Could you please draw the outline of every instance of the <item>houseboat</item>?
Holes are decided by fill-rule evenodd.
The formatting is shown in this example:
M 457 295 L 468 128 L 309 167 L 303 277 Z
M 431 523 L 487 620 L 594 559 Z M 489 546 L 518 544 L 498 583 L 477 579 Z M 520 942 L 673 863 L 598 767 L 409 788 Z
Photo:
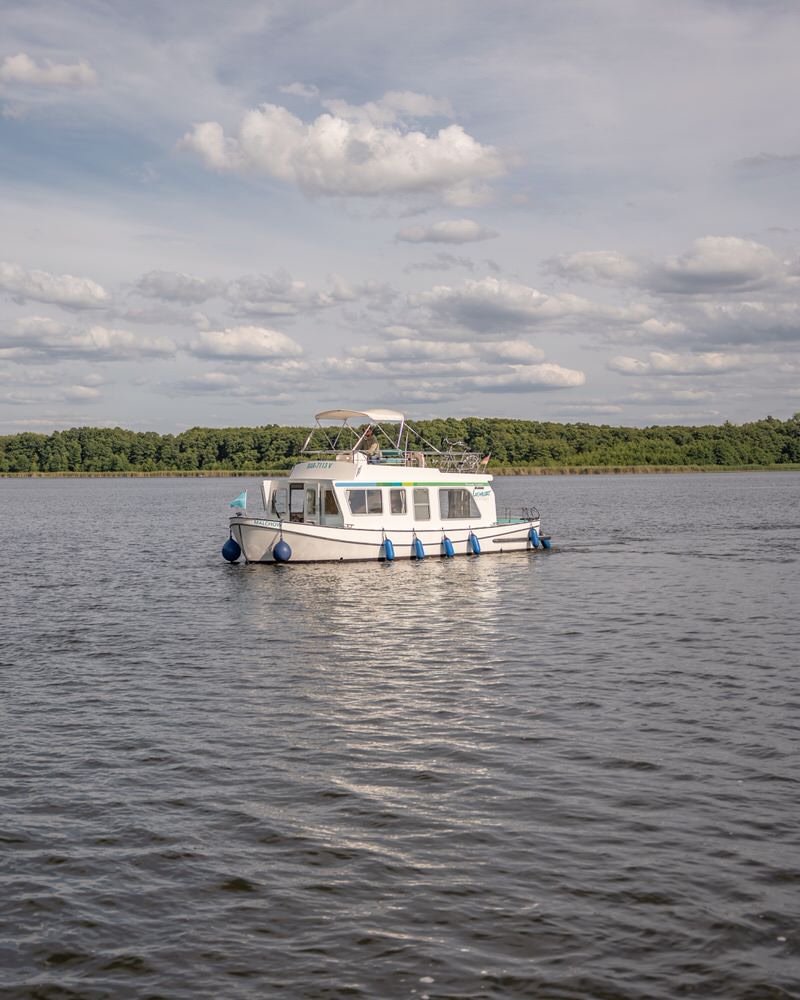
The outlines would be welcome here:
M 550 548 L 549 537 L 541 533 L 539 512 L 533 507 L 498 514 L 491 476 L 486 470 L 489 458 L 468 450 L 459 442 L 446 442 L 442 448 L 430 444 L 396 411 L 380 409 L 357 410 L 337 409 L 316 413 L 315 424 L 302 449 L 305 460 L 294 466 L 288 478 L 264 479 L 261 484 L 262 511 L 255 513 L 246 508 L 246 491 L 234 502 L 241 508 L 230 517 L 230 536 L 222 555 L 232 563 L 242 556 L 248 562 L 275 563 L 298 562 L 417 559 Z

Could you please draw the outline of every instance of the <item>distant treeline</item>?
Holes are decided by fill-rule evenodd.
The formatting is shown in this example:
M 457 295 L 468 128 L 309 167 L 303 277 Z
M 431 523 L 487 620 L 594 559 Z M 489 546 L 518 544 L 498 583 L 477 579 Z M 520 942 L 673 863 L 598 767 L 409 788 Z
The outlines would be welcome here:
M 496 418 L 439 419 L 414 423 L 414 427 L 430 442 L 443 448 L 446 439 L 463 441 L 468 449 L 490 456 L 492 467 L 537 466 L 545 467 L 634 466 L 769 466 L 800 462 L 800 412 L 785 422 L 771 417 L 740 425 L 620 427 L 582 423 L 568 424 Z M 149 472 L 286 469 L 297 461 L 309 428 L 269 425 L 252 428 L 193 428 L 177 435 L 88 427 L 77 428 L 45 435 L 27 432 L 0 438 L 0 473 L 56 473 Z

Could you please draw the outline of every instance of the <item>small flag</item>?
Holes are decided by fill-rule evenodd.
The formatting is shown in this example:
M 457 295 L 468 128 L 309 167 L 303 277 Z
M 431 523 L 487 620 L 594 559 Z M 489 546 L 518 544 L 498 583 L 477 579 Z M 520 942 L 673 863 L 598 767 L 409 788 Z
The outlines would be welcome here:
M 479 465 L 483 467 L 487 467 L 491 457 L 491 453 L 487 455 L 481 459 Z
M 229 505 L 231 507 L 236 507 L 244 509 L 246 508 L 247 496 L 247 490 L 243 490 Z

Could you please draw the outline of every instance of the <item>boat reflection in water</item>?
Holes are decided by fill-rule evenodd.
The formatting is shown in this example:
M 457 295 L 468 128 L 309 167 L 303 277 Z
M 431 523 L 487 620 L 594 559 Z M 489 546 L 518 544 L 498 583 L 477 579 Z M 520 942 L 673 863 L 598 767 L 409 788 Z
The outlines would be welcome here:
M 509 624 L 502 603 L 503 584 L 510 577 L 522 577 L 521 586 L 534 586 L 536 561 L 527 554 L 504 560 L 469 559 L 365 565 L 296 566 L 265 574 L 260 566 L 244 567 L 230 579 L 236 591 L 234 622 L 239 617 L 264 638 L 246 656 L 254 680 L 263 683 L 265 672 L 273 673 L 272 691 L 296 705 L 299 695 L 304 701 L 308 715 L 318 719 L 319 727 L 306 728 L 324 743 L 324 738 L 343 739 L 362 751 L 373 741 L 396 740 L 398 734 L 385 731 L 394 724 L 404 727 L 409 743 L 431 738 L 427 720 L 442 699 L 451 704 L 455 720 L 467 698 L 470 716 L 480 715 L 479 702 L 493 694 L 492 664 Z M 273 703 L 262 710 L 274 722 L 281 705 Z
M 415 561 L 377 564 L 371 567 L 341 563 L 325 565 L 298 565 L 266 573 L 254 564 L 235 574 L 238 611 L 269 637 L 291 642 L 295 650 L 304 648 L 307 641 L 315 642 L 316 652 L 328 660 L 340 654 L 345 661 L 365 657 L 377 661 L 390 654 L 404 659 L 412 656 L 417 648 L 429 650 L 431 637 L 439 636 L 446 645 L 452 642 L 455 629 L 462 629 L 461 644 L 468 649 L 500 638 L 499 624 L 501 579 L 509 573 L 497 561 L 474 558 L 463 560 L 429 560 L 422 564 Z M 520 553 L 518 567 L 531 567 L 530 558 Z M 448 660 L 454 655 L 451 647 Z

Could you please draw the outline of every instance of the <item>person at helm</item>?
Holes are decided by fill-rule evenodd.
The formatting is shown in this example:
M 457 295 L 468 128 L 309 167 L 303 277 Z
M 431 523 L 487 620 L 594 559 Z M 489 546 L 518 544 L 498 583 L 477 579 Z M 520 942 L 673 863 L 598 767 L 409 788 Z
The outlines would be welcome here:
M 380 446 L 371 426 L 366 429 L 360 445 L 359 450 L 365 454 L 369 462 L 372 463 L 379 461 L 381 454 Z

